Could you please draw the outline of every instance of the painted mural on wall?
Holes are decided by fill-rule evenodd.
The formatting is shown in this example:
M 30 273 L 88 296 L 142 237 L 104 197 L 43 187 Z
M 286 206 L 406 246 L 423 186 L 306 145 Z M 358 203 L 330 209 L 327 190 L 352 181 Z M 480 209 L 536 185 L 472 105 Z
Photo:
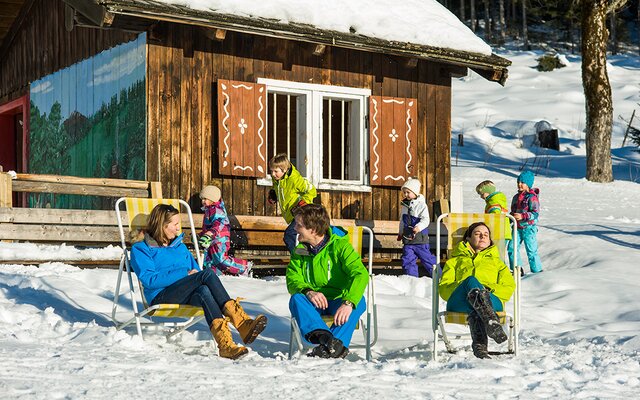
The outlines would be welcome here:
M 145 180 L 146 114 L 145 80 L 146 58 L 146 34 L 142 33 L 136 40 L 113 48 L 32 83 L 30 89 L 31 112 L 30 121 L 29 173 L 109 178 Z M 75 208 L 92 209 L 108 208 L 114 200 L 96 197 L 69 195 L 33 194 L 29 200 L 29 207 Z

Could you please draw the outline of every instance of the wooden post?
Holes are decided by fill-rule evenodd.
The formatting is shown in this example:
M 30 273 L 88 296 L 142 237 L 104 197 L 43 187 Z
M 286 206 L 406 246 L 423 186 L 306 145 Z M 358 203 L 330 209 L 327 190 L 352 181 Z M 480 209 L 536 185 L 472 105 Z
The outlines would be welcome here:
M 12 207 L 12 178 L 10 174 L 4 172 L 0 172 L 0 207 Z
M 163 198 L 162 195 L 162 189 L 161 182 L 150 181 L 150 190 L 151 194 L 150 198 Z

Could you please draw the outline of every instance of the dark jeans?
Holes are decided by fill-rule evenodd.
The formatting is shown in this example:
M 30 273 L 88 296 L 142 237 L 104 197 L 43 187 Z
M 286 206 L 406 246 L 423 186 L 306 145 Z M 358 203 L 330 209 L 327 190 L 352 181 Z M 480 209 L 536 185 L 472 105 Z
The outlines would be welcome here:
M 214 319 L 223 318 L 222 310 L 225 303 L 231 300 L 224 287 L 218 277 L 209 267 L 198 273 L 186 276 L 161 291 L 153 300 L 151 305 L 168 303 L 173 304 L 182 304 L 203 307 L 206 321 L 209 327 Z
M 461 282 L 459 286 L 455 289 L 447 302 L 446 310 L 448 311 L 469 313 L 474 310 L 467 298 L 469 292 L 475 288 L 484 289 L 484 286 L 479 282 L 475 276 L 470 276 Z M 490 296 L 493 307 L 495 311 L 503 311 L 503 305 L 500 299 L 496 297 L 492 292 Z
M 295 218 L 287 227 L 285 231 L 283 240 L 289 252 L 292 254 L 296 246 L 297 238 L 297 233 L 295 229 L 296 225 Z

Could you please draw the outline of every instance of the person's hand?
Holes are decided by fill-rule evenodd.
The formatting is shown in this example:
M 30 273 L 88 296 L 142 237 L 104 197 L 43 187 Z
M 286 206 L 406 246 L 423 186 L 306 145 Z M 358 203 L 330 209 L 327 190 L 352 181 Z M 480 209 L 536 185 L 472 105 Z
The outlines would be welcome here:
M 397 241 L 401 241 L 402 239 L 402 235 L 400 234 L 398 234 L 396 239 Z
M 277 201 L 277 197 L 276 193 L 274 189 L 271 189 L 268 194 L 268 200 L 269 204 L 275 204 Z
M 192 269 L 188 271 L 188 275 L 192 275 L 197 273 L 199 272 L 195 269 Z
M 311 290 L 306 293 L 306 295 L 309 300 L 316 308 L 324 310 L 328 307 L 328 302 L 324 294 L 314 291 Z
M 520 213 L 513 213 L 513 217 L 518 221 L 522 220 L 523 218 L 522 219 L 522 214 Z
M 413 233 L 417 233 L 419 232 L 419 228 L 417 226 L 413 228 Z
M 348 320 L 353 310 L 353 309 L 350 305 L 342 304 L 337 310 L 334 316 L 334 323 L 336 326 L 340 326 L 346 323 Z
M 207 249 L 211 246 L 213 239 L 210 235 L 206 234 L 204 235 L 202 235 L 199 239 L 199 244 L 203 249 Z

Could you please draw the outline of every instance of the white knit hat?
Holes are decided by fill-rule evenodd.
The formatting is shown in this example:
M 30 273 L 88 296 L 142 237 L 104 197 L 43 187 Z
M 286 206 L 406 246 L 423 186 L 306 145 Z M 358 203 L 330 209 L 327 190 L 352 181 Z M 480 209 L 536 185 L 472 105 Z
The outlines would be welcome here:
M 201 190 L 200 194 L 200 198 L 203 199 L 207 199 L 215 203 L 219 201 L 221 197 L 221 190 L 216 186 L 206 186 Z
M 410 178 L 403 184 L 402 189 L 407 189 L 413 192 L 416 196 L 420 195 L 421 183 L 418 179 L 412 178 Z

